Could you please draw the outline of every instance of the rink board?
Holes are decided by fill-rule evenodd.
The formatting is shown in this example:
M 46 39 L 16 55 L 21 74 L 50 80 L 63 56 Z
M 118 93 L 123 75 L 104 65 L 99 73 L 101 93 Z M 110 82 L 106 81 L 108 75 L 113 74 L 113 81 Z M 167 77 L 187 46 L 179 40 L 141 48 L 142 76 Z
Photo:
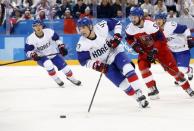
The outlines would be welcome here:
M 26 56 L 24 51 L 24 47 L 27 35 L 17 35 L 11 36 L 1 35 L 0 38 L 0 64 L 8 62 L 16 61 L 26 59 Z M 76 34 L 74 35 L 61 35 L 60 38 L 66 45 L 66 48 L 67 46 L 69 52 L 67 56 L 64 57 L 68 64 L 72 65 L 76 65 L 80 63 L 77 60 L 76 45 L 78 41 L 80 36 Z M 129 57 L 132 59 L 137 59 L 138 54 L 133 51 L 132 48 L 128 46 L 127 42 L 123 38 L 122 44 L 124 45 L 125 49 L 129 51 Z M 30 61 L 25 61 L 27 62 L 23 62 L 13 65 L 36 65 L 36 62 Z M 192 57 L 191 63 L 194 63 L 194 49 L 192 49 L 191 52 L 191 59 Z

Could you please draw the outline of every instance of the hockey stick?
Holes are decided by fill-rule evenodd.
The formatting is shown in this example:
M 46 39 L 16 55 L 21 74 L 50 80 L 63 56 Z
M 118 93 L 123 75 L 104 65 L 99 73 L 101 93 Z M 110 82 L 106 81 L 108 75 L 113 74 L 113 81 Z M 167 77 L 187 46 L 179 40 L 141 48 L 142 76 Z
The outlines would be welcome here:
M 159 63 L 164 67 L 176 74 L 177 72 L 176 71 L 165 64 L 162 63 L 157 59 L 154 60 Z
M 12 62 L 4 63 L 5 64 L 0 64 L 0 66 L 3 66 L 17 63 L 26 61 L 31 60 L 31 58 L 27 58 L 27 59 L 20 60 Z M 47 55 L 43 56 L 39 56 L 41 57 L 45 57 L 59 54 L 61 53 L 54 53 L 52 54 Z
M 94 92 L 92 97 L 88 110 L 88 114 L 90 112 L 93 102 L 94 99 L 98 88 L 102 77 L 103 75 L 103 70 L 101 73 L 98 81 Z M 106 59 L 106 64 L 110 55 L 111 51 L 110 51 Z

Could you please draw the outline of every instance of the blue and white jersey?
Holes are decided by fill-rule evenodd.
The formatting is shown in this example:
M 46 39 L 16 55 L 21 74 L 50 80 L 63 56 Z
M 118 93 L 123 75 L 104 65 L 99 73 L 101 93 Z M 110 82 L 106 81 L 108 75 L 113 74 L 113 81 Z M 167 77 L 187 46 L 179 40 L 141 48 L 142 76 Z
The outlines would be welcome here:
M 36 52 L 39 56 L 45 56 L 51 54 L 58 53 L 58 49 L 57 46 L 63 43 L 59 40 L 59 36 L 51 29 L 48 28 L 44 29 L 43 30 L 44 36 L 42 37 L 41 38 L 36 36 L 35 32 L 34 32 L 30 35 L 27 37 L 25 47 L 25 51 L 27 55 L 27 57 L 30 57 L 30 55 L 32 52 Z M 49 58 L 52 58 L 56 55 L 52 56 L 47 57 Z
M 107 43 L 109 42 L 112 37 L 108 32 L 114 30 L 114 33 L 118 33 L 121 34 L 122 27 L 119 21 L 118 21 L 114 19 L 111 19 L 107 21 L 102 21 L 93 26 L 93 29 L 96 35 L 96 39 L 92 40 L 89 39 L 84 37 L 85 36 L 81 36 L 77 44 L 76 50 L 78 54 L 78 58 L 80 62 L 81 65 L 86 65 L 86 67 L 91 68 L 92 68 L 93 64 L 95 61 L 99 61 L 105 63 L 106 63 L 107 56 L 109 55 L 109 60 L 108 58 L 107 64 L 111 64 L 114 60 L 116 55 L 119 53 L 124 51 L 124 47 L 120 44 L 117 48 L 113 50 L 112 48 L 108 47 Z M 110 56 L 109 54 L 110 52 Z
M 186 25 L 182 25 L 175 23 L 177 22 L 169 21 L 171 22 L 166 22 L 164 26 L 164 32 L 163 30 L 165 37 L 166 37 L 168 42 L 167 42 L 169 49 L 173 52 L 180 52 L 184 51 L 189 50 L 187 40 L 187 36 L 190 36 L 191 34 L 190 30 L 188 29 Z

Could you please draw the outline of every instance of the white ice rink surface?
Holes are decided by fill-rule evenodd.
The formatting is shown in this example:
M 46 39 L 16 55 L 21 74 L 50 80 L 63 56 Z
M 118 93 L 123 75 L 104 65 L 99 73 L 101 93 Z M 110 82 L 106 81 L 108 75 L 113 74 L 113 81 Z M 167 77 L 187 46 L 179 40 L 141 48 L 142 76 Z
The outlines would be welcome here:
M 0 67 L 0 131 L 194 131 L 194 98 L 191 98 L 179 87 L 174 86 L 173 79 L 167 74 L 163 70 L 159 65 L 154 65 L 152 68 L 153 73 L 160 91 L 160 95 L 161 99 L 154 101 L 150 101 L 150 108 L 144 109 L 139 108 L 136 102 L 133 98 L 128 96 L 113 85 L 104 77 L 101 82 L 90 113 L 88 115 L 87 111 L 92 95 L 99 77 L 99 73 L 93 71 L 79 66 L 71 66 L 72 69 L 76 77 L 82 81 L 82 86 L 76 87 L 66 80 L 62 73 L 58 73 L 65 83 L 65 88 L 59 88 L 56 84 L 47 74 L 43 68 L 35 66 L 36 67 Z M 144 92 L 147 96 L 147 90 L 144 84 L 143 87 Z M 67 118 L 61 119 L 59 115 L 66 115 Z M 194 89 L 194 83 L 192 80 L 191 84 Z

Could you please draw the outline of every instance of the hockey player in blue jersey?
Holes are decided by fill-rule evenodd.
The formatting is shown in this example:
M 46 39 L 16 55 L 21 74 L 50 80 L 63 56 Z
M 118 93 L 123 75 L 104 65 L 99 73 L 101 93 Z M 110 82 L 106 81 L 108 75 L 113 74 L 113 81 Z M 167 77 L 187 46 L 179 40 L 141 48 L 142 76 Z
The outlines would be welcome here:
M 42 21 L 38 20 L 34 20 L 33 23 L 32 27 L 34 31 L 34 32 L 27 37 L 25 46 L 25 50 L 27 57 L 32 58 L 35 62 L 36 60 L 38 64 L 46 69 L 48 73 L 58 85 L 63 87 L 64 83 L 57 75 L 56 71 L 54 67 L 55 66 L 56 66 L 58 70 L 63 72 L 66 76 L 68 80 L 74 84 L 79 86 L 81 83 L 81 82 L 73 77 L 73 74 L 71 70 L 66 63 L 67 62 L 64 62 L 63 56 L 65 56 L 68 54 L 68 50 L 65 47 L 65 46 L 59 38 L 58 34 L 56 33 L 51 29 L 47 28 L 43 29 L 43 25 Z M 46 56 L 50 54 L 55 54 L 57 55 Z
M 110 19 L 106 21 L 102 21 L 98 23 L 94 26 L 89 18 L 85 17 L 83 18 L 78 20 L 77 24 L 80 32 L 81 36 L 77 44 L 76 51 L 77 49 L 78 59 L 79 61 L 82 66 L 86 66 L 87 68 L 91 68 L 97 71 L 102 72 L 104 73 L 107 78 L 119 88 L 124 91 L 127 95 L 132 96 L 134 96 L 137 101 L 140 105 L 140 106 L 144 108 L 148 106 L 148 102 L 140 89 L 142 86 L 134 69 L 134 65 L 128 55 L 124 48 L 120 43 L 122 38 L 121 33 L 122 27 L 120 22 L 114 19 Z M 114 31 L 114 37 L 110 36 L 109 31 Z
M 173 21 L 167 21 L 167 14 L 163 13 L 157 13 L 155 16 L 155 20 L 158 26 L 163 29 L 163 32 L 167 39 L 167 43 L 169 48 L 173 54 L 175 59 L 176 59 L 177 65 L 180 71 L 181 71 L 188 76 L 188 79 L 191 80 L 193 79 L 193 69 L 190 65 L 190 51 L 188 45 L 188 44 L 190 41 L 191 40 L 187 38 L 191 38 L 191 33 L 189 27 L 188 29 L 186 25 L 180 25 Z M 176 82 L 174 83 L 178 85 L 178 82 L 174 81 Z

